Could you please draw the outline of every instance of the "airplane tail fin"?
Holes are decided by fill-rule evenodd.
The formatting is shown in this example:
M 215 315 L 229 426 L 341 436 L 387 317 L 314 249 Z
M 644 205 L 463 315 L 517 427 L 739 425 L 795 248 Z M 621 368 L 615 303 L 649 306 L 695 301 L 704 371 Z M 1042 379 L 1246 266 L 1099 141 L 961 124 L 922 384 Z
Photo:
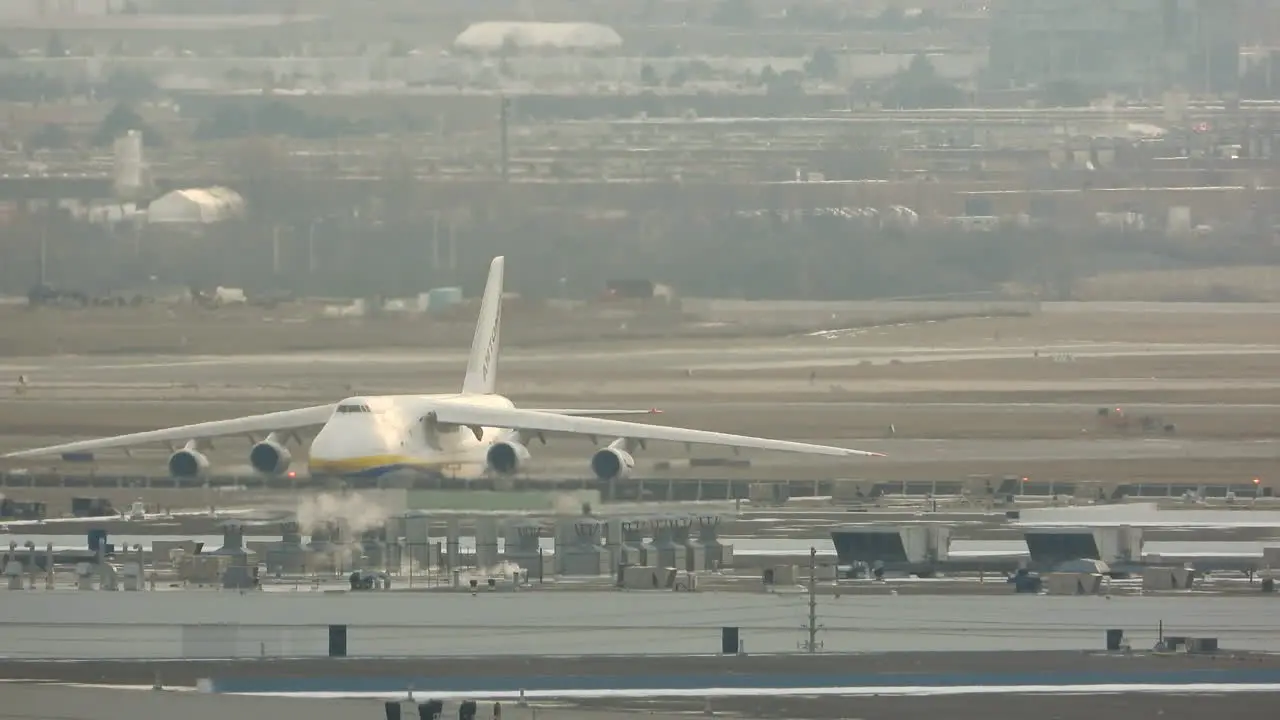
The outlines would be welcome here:
M 462 389 L 462 394 L 491 394 L 495 392 L 500 341 L 501 303 L 503 294 L 504 256 L 497 256 L 492 261 L 483 294 L 479 314 Z

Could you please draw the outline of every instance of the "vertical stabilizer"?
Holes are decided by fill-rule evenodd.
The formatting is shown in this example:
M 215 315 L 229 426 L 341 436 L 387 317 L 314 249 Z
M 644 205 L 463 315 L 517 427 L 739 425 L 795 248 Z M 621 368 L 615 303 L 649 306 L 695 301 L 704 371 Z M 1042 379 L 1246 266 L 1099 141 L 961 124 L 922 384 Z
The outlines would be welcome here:
M 483 294 L 477 323 L 462 389 L 462 394 L 491 394 L 495 392 L 500 341 L 501 304 L 503 290 L 504 256 L 497 256 L 492 261 Z

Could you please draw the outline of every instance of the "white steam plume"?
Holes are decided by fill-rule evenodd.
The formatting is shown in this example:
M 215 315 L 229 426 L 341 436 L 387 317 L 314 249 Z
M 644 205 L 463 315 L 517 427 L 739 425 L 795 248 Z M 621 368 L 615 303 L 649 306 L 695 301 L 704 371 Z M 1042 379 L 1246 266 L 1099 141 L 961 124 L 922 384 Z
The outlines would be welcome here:
M 508 580 L 524 575 L 521 567 L 516 563 L 508 561 L 501 561 L 492 567 L 461 569 L 457 575 L 462 587 L 468 585 L 471 579 L 475 579 L 479 585 L 483 585 L 490 578 L 503 578 Z
M 297 520 L 302 532 L 309 533 L 329 522 L 343 521 L 351 537 L 382 524 L 390 515 L 388 509 L 368 498 L 357 494 L 346 494 L 338 495 L 323 493 L 313 497 L 304 498 L 299 502 L 297 510 Z
M 553 512 L 558 515 L 566 515 L 573 516 L 581 514 L 583 504 L 581 499 L 569 493 L 556 493 L 552 498 L 552 504 Z

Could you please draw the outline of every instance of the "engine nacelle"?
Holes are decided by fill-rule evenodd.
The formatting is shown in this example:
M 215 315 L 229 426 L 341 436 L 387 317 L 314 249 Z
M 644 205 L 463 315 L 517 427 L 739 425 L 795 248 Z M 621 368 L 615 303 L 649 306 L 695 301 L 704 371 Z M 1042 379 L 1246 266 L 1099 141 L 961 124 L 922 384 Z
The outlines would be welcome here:
M 516 473 L 522 464 L 528 461 L 531 455 L 527 448 L 518 442 L 510 441 L 502 441 L 491 446 L 486 455 L 487 466 L 491 470 L 501 475 L 510 475 Z
M 606 480 L 625 479 L 630 475 L 635 465 L 634 457 L 629 453 L 621 449 L 611 447 L 599 450 L 592 457 L 590 463 L 592 471 L 599 480 Z
M 210 463 L 206 455 L 194 450 L 184 449 L 176 452 L 171 455 L 168 462 L 168 469 L 171 477 L 180 478 L 192 478 L 204 475 L 210 467 Z
M 268 475 L 279 475 L 287 471 L 291 463 L 291 455 L 287 448 L 280 444 L 271 440 L 266 440 L 254 445 L 251 450 L 249 456 L 251 466 L 258 472 Z

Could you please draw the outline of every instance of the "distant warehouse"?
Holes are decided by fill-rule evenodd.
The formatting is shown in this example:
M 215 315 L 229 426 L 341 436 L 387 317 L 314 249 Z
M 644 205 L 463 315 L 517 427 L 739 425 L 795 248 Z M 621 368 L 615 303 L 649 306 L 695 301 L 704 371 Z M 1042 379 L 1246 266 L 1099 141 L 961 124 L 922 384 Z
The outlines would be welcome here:
M 479 22 L 471 25 L 455 38 L 454 44 L 457 49 L 479 53 L 494 53 L 504 50 L 543 51 L 553 50 L 566 51 L 595 51 L 612 50 L 621 47 L 623 41 L 619 34 L 609 26 L 593 23 L 511 22 Z

